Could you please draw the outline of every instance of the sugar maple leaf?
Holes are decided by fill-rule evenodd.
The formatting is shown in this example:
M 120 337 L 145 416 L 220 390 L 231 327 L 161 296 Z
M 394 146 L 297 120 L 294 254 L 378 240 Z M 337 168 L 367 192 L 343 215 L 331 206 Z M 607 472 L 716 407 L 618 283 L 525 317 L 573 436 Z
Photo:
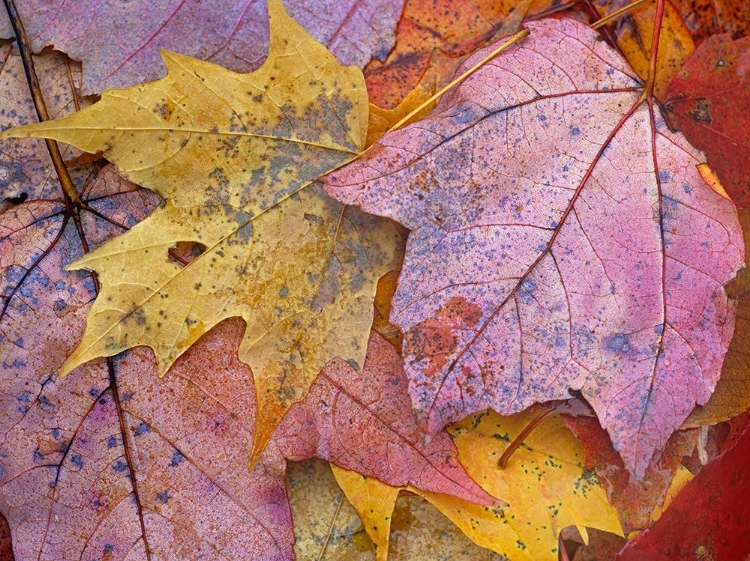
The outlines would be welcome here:
M 395 348 L 375 332 L 370 338 L 364 372 L 360 375 L 344 361 L 333 361 L 324 368 L 304 401 L 294 406 L 285 417 L 274 436 L 274 440 L 288 459 L 298 461 L 313 458 L 324 459 L 339 466 L 394 485 L 410 485 L 419 489 L 455 496 L 480 504 L 495 504 L 495 499 L 470 479 L 456 459 L 455 447 L 446 433 L 439 433 L 426 443 L 416 418 L 410 407 L 401 359 Z
M 161 70 L 159 49 L 167 49 L 219 64 L 235 72 L 250 72 L 259 67 L 267 53 L 269 32 L 266 0 L 245 0 L 229 3 L 219 0 L 183 0 L 176 2 L 131 1 L 124 10 L 118 0 L 88 1 L 72 3 L 61 0 L 26 0 L 17 4 L 35 52 L 51 45 L 84 64 L 83 90 L 84 94 L 97 94 L 108 88 L 129 86 L 159 78 Z M 285 4 L 293 17 L 318 40 L 327 46 L 342 64 L 364 66 L 374 57 L 383 59 L 395 42 L 395 27 L 405 0 L 286 0 Z M 4 10 L 0 10 L 0 38 L 15 38 Z
M 328 176 L 326 191 L 341 201 L 396 220 L 411 230 L 404 267 L 393 302 L 391 320 L 404 330 L 404 355 L 412 400 L 433 431 L 488 406 L 505 415 L 539 402 L 569 397 L 569 389 L 580 390 L 595 410 L 629 469 L 642 475 L 651 458 L 698 403 L 706 403 L 717 380 L 734 325 L 734 310 L 722 287 L 742 265 L 744 250 L 735 207 L 707 173 L 712 189 L 696 168 L 702 157 L 680 135 L 669 132 L 651 98 L 640 104 L 642 88 L 633 71 L 585 25 L 569 20 L 530 23 L 531 37 L 493 60 L 443 98 L 431 117 L 385 136 L 365 157 Z M 487 54 L 481 51 L 465 62 L 468 68 Z
M 271 1 L 271 52 L 263 67 L 251 75 L 236 75 L 216 66 L 171 53 L 163 54 L 170 75 L 157 82 L 127 90 L 106 92 L 99 103 L 63 120 L 37 124 L 10 131 L 11 136 L 43 136 L 65 141 L 90 152 L 103 151 L 128 179 L 159 192 L 167 202 L 146 221 L 78 261 L 71 267 L 97 271 L 103 290 L 90 312 L 85 337 L 63 366 L 62 374 L 97 356 L 111 356 L 140 344 L 152 347 L 161 374 L 205 332 L 227 317 L 242 316 L 248 324 L 239 357 L 253 368 L 260 411 L 254 444 L 257 456 L 288 406 L 302 398 L 324 364 L 334 357 L 342 357 L 359 369 L 364 360 L 377 278 L 398 266 L 398 233 L 393 225 L 328 199 L 315 179 L 352 158 L 364 145 L 367 121 L 367 98 L 361 71 L 340 66 L 331 54 L 287 15 L 279 1 Z M 179 242 L 203 243 L 207 251 L 184 267 L 167 258 L 167 250 Z

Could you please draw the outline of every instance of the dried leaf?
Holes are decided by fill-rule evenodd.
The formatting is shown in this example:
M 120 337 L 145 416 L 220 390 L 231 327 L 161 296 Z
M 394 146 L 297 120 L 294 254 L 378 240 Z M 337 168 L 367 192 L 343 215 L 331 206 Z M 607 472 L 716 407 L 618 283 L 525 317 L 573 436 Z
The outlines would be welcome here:
M 31 200 L 3 212 L 3 256 L 14 256 L 13 262 L 2 262 L 3 291 L 12 293 L 0 327 L 3 397 L 0 420 L 0 509 L 11 524 L 17 561 L 29 559 L 77 559 L 92 555 L 124 559 L 128 555 L 182 559 L 184 551 L 240 558 L 239 552 L 262 552 L 269 559 L 290 559 L 293 535 L 283 485 L 283 460 L 268 456 L 252 474 L 247 470 L 254 408 L 253 392 L 240 392 L 227 381 L 243 372 L 247 381 L 251 370 L 237 361 L 235 350 L 240 338 L 240 322 L 222 326 L 202 340 L 175 368 L 175 375 L 158 381 L 153 360 L 134 353 L 110 366 L 101 360 L 84 365 L 65 379 L 56 374 L 83 331 L 84 317 L 96 292 L 89 274 L 64 272 L 62 265 L 82 252 L 78 230 L 62 213 L 65 205 L 51 200 Z M 158 203 L 157 197 L 125 182 L 107 168 L 83 187 L 80 197 L 108 221 L 84 212 L 81 229 L 92 248 L 118 230 L 113 223 L 131 224 Z M 197 522 L 223 520 L 220 524 Z
M 425 439 L 409 403 L 401 358 L 395 348 L 375 332 L 371 337 L 363 372 L 359 374 L 343 360 L 332 361 L 322 371 L 303 402 L 296 405 L 288 412 L 273 439 L 288 459 L 296 461 L 319 458 L 395 486 L 412 486 L 421 490 L 450 494 L 480 504 L 495 504 L 494 496 L 484 491 L 468 476 L 456 459 L 456 449 L 447 434 L 439 433 L 429 440 Z
M 709 165 L 717 174 L 723 186 L 739 207 L 750 207 L 750 175 L 747 168 L 750 157 L 750 117 L 745 109 L 750 103 L 750 36 L 733 42 L 728 34 L 712 36 L 703 43 L 683 67 L 670 85 L 666 97 L 665 107 L 671 124 L 682 132 L 693 145 L 705 152 Z
M 396 30 L 396 46 L 386 60 L 374 60 L 364 69 L 371 102 L 377 106 L 388 109 L 394 109 L 414 90 L 422 80 L 432 61 L 438 88 L 448 83 L 464 56 L 471 52 L 498 33 L 504 35 L 516 31 L 531 0 L 481 0 L 477 1 L 455 0 L 406 0 L 404 12 Z
M 179 2 L 130 1 L 125 9 L 118 0 L 88 1 L 70 3 L 63 0 L 26 0 L 17 3 L 35 52 L 51 45 L 84 63 L 84 94 L 97 94 L 108 88 L 130 86 L 161 77 L 159 50 L 166 49 L 218 64 L 237 72 L 251 72 L 259 67 L 267 52 L 269 36 L 266 0 L 245 0 L 228 3 L 218 0 L 186 0 Z M 363 67 L 373 58 L 383 60 L 395 42 L 395 26 L 402 11 L 404 0 L 285 0 L 285 4 L 295 20 L 299 22 L 319 41 L 326 45 L 342 64 Z M 0 38 L 12 38 L 13 33 L 4 10 L 0 10 Z
M 686 428 L 693 428 L 708 424 L 713 424 L 728 420 L 750 409 L 750 270 L 746 268 L 738 273 L 737 277 L 727 285 L 727 292 L 737 302 L 737 316 L 735 333 L 723 364 L 721 376 L 712 395 L 705 405 L 696 407 L 683 425 Z M 746 247 L 750 247 L 750 209 L 740 209 L 739 216 L 743 229 Z
M 733 307 L 722 288 L 742 264 L 744 249 L 735 208 L 726 197 L 710 188 L 696 168 L 701 156 L 678 135 L 669 132 L 651 100 L 639 105 L 640 84 L 624 61 L 585 26 L 569 19 L 529 23 L 531 37 L 503 52 L 443 98 L 431 117 L 385 136 L 362 158 L 328 176 L 326 189 L 334 198 L 372 213 L 392 218 L 412 230 L 390 320 L 404 330 L 404 359 L 413 402 L 433 431 L 486 407 L 508 415 L 538 402 L 569 398 L 569 389 L 580 390 L 612 437 L 628 468 L 639 475 L 698 403 L 706 403 L 713 389 L 734 327 Z M 487 54 L 481 50 L 465 63 L 468 68 Z
M 45 142 L 38 140 L 22 143 L 0 140 L 0 204 L 9 199 L 18 201 L 57 197 L 60 189 L 59 183 L 50 162 Z M 63 117 L 86 103 L 79 95 L 80 65 L 55 52 L 46 52 L 35 57 L 35 66 L 39 80 L 48 100 L 47 107 L 49 114 L 54 117 Z M 21 58 L 12 54 L 10 44 L 0 45 L 0 88 L 4 101 L 0 107 L 0 131 L 8 128 L 37 122 L 37 116 L 26 80 Z M 62 154 L 66 160 L 75 158 L 80 152 L 69 146 L 63 147 Z M 81 180 L 82 174 L 74 174 L 74 178 Z
M 680 14 L 668 0 L 664 6 L 664 13 L 661 24 L 654 93 L 658 99 L 663 100 L 668 86 L 695 49 L 691 35 Z M 644 81 L 648 78 L 653 32 L 656 19 L 656 3 L 647 3 L 634 9 L 618 21 L 615 27 L 617 46 L 633 68 Z M 594 4 L 601 16 L 606 16 L 629 4 L 631 0 L 595 0 Z
M 747 507 L 747 490 L 750 483 L 750 430 L 746 430 L 734 446 L 713 460 L 691 481 L 683 489 L 656 523 L 627 545 L 616 557 L 617 561 L 635 560 L 642 561 L 669 559 L 709 559 L 717 561 L 734 561 L 744 559 L 750 554 L 750 511 Z
M 612 446 L 607 434 L 594 418 L 562 416 L 564 423 L 574 434 L 580 443 L 585 455 L 584 465 L 586 469 L 594 473 L 607 492 L 609 502 L 616 508 L 626 536 L 644 528 L 650 523 L 654 507 L 663 503 L 671 485 L 684 457 L 692 453 L 696 439 L 696 431 L 680 431 L 672 435 L 659 458 L 654 458 L 642 478 L 638 480 L 632 477 L 624 465 L 620 456 Z
M 696 42 L 700 42 L 715 34 L 729 32 L 735 37 L 741 37 L 750 33 L 750 5 L 744 0 L 669 0 L 677 8 L 684 18 L 686 24 Z
M 622 531 L 615 511 L 608 503 L 604 491 L 583 468 L 583 453 L 575 438 L 556 417 L 547 418 L 511 457 L 511 461 L 505 469 L 498 468 L 498 461 L 511 442 L 528 423 L 532 415 L 526 412 L 505 419 L 494 413 L 482 413 L 455 425 L 450 429 L 459 453 L 459 458 L 469 474 L 490 494 L 504 498 L 511 506 L 493 508 L 470 503 L 454 497 L 433 493 L 426 493 L 412 487 L 406 489 L 422 495 L 458 526 L 473 541 L 510 559 L 557 560 L 558 536 L 563 527 L 570 525 L 589 526 L 618 533 Z M 377 546 L 378 559 L 384 559 L 388 548 L 388 530 L 398 490 L 359 475 L 334 470 L 337 479 L 360 516 L 372 540 Z
M 44 136 L 72 143 L 89 152 L 102 150 L 126 177 L 161 194 L 168 201 L 146 221 L 72 265 L 76 269 L 96 270 L 103 288 L 90 313 L 83 341 L 63 366 L 63 374 L 97 356 L 111 356 L 131 347 L 146 345 L 154 350 L 161 374 L 202 335 L 225 318 L 241 315 L 248 323 L 239 357 L 253 368 L 259 405 L 253 459 L 261 451 L 284 412 L 304 395 L 323 365 L 335 356 L 360 366 L 364 361 L 376 282 L 385 272 L 399 267 L 397 230 L 387 222 L 347 208 L 326 197 L 315 179 L 352 158 L 364 145 L 368 103 L 360 70 L 343 67 L 286 14 L 278 0 L 271 3 L 272 43 L 267 63 L 254 74 L 240 75 L 180 55 L 164 53 L 169 76 L 150 85 L 105 93 L 99 103 L 66 119 L 10 130 L 12 136 Z M 184 267 L 166 258 L 168 249 L 181 241 L 206 245 L 206 251 Z

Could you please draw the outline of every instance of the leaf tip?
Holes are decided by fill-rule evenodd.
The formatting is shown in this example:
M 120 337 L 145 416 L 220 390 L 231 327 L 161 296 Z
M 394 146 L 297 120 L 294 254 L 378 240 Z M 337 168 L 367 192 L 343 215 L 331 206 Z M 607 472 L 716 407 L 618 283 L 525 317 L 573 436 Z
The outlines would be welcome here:
M 703 179 L 711 188 L 715 192 L 726 199 L 732 200 L 724 188 L 715 172 L 705 162 L 697 166 L 698 171 Z

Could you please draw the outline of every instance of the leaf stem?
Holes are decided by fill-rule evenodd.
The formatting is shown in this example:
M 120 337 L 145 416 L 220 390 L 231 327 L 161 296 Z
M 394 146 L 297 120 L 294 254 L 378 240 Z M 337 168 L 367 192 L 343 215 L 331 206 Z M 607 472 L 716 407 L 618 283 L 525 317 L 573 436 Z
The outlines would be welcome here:
M 449 90 L 462 82 L 482 67 L 488 62 L 500 53 L 521 40 L 530 35 L 529 30 L 525 28 L 520 30 L 486 56 L 480 61 L 464 72 L 417 107 L 389 129 L 388 133 L 405 125 L 415 116 L 429 106 Z
M 27 34 L 18 13 L 14 0 L 3 0 L 14 32 L 34 104 L 39 120 L 44 121 L 50 120 L 46 107 L 41 88 L 34 66 Z M 81 201 L 68 172 L 56 141 L 45 138 L 46 143 L 55 170 L 58 176 L 67 207 L 81 206 Z
M 498 466 L 503 469 L 505 469 L 510 458 L 520 446 L 523 442 L 540 423 L 550 414 L 556 409 L 556 404 L 548 404 L 542 407 L 540 412 L 515 438 L 504 452 L 498 462 Z
M 657 0 L 656 12 L 654 22 L 654 26 L 652 38 L 651 53 L 648 78 L 641 96 L 638 103 L 642 102 L 648 98 L 652 97 L 656 77 L 658 52 L 660 36 L 665 5 L 665 0 Z

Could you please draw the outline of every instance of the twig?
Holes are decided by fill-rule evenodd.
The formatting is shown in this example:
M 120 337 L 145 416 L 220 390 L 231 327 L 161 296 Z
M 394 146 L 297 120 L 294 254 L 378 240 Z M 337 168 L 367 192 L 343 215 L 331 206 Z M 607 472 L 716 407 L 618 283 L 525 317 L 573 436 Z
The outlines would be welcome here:
M 19 16 L 14 0 L 3 0 L 14 32 L 34 104 L 39 120 L 44 121 L 50 120 L 32 58 L 28 37 Z M 47 138 L 45 142 L 51 157 L 54 168 L 59 179 L 67 207 L 81 206 L 81 201 L 68 172 L 56 141 Z

